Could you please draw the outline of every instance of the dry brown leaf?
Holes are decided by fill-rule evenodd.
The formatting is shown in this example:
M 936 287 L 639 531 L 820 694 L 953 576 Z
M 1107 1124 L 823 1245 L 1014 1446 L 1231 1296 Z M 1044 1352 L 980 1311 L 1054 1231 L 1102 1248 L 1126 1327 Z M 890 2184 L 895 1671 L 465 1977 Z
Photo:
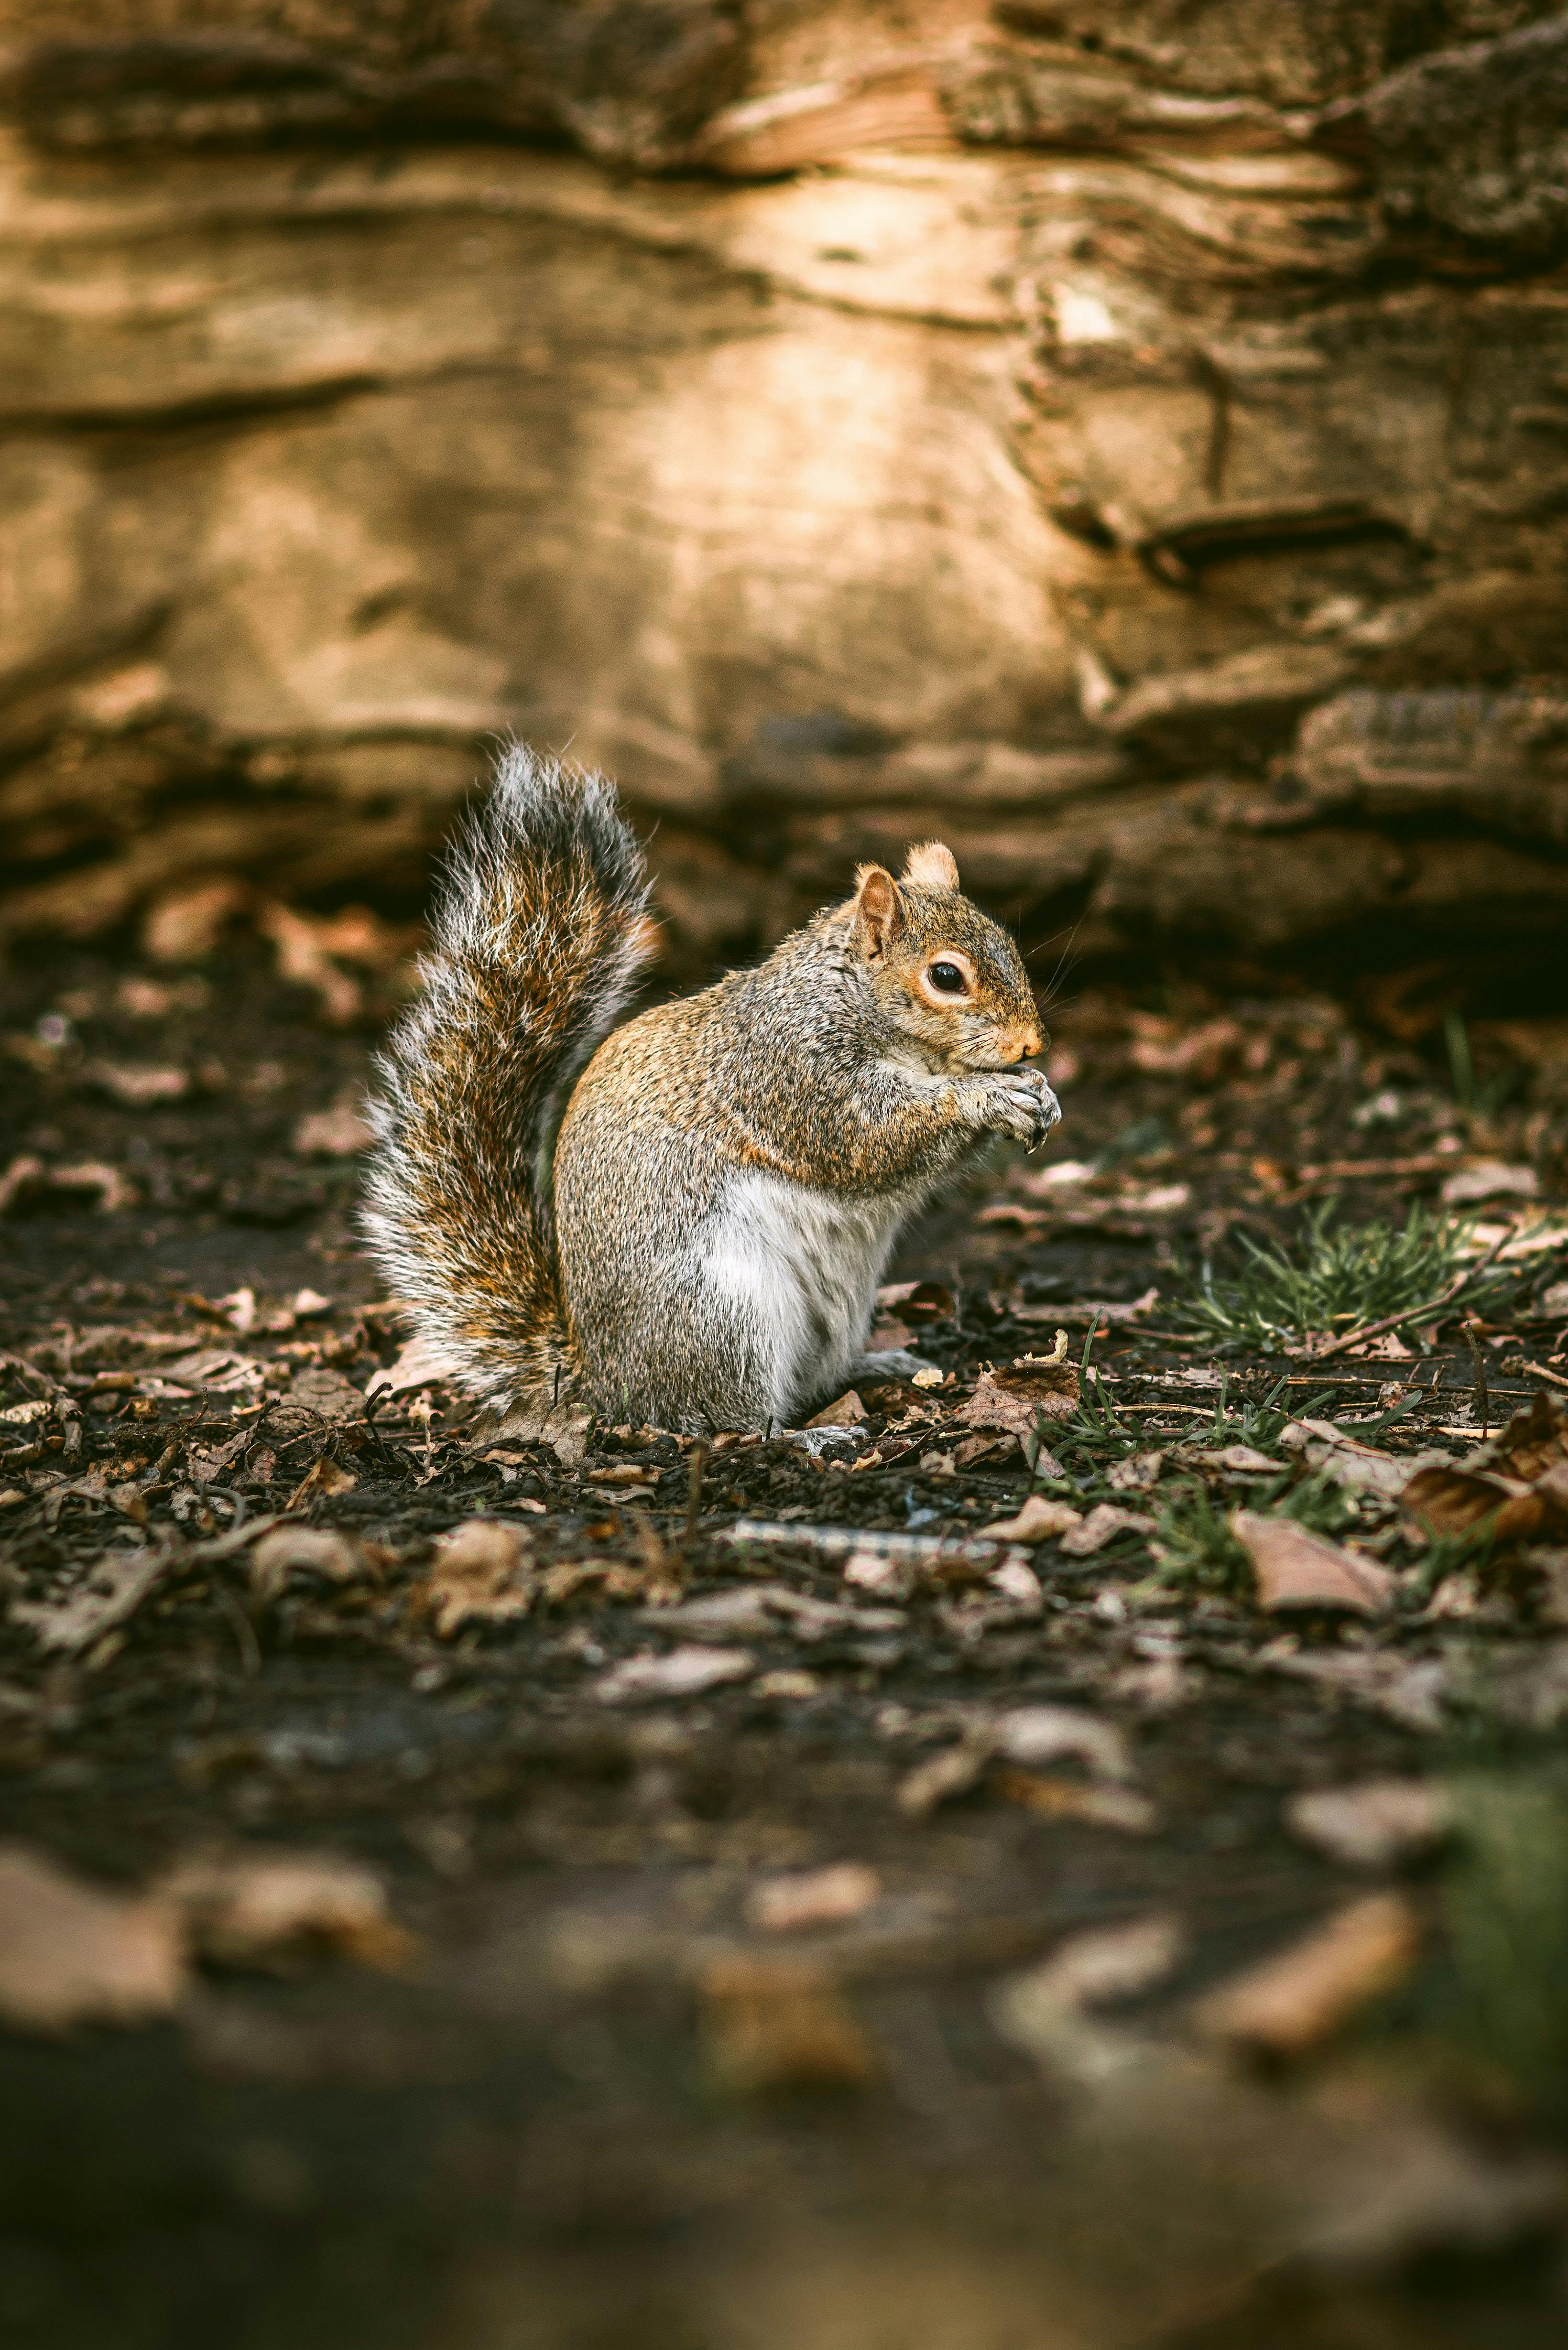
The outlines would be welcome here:
M 1495 1548 L 1509 1549 L 1531 1540 L 1557 1524 L 1559 1515 L 1552 1498 L 1523 1480 L 1433 1464 L 1416 1472 L 1401 1488 L 1399 1503 L 1407 1537 L 1420 1542 L 1488 1529 Z
M 527 1529 L 476 1516 L 438 1538 L 433 1564 L 420 1590 L 419 1597 L 432 1614 L 437 1637 L 449 1638 L 469 1621 L 498 1622 L 524 1616 L 534 1602 L 535 1586 L 528 1558 L 530 1536 Z
M 1156 1532 L 1156 1522 L 1147 1515 L 1110 1503 L 1095 1504 L 1080 1525 L 1065 1534 L 1062 1540 L 1063 1555 L 1075 1557 L 1092 1555 L 1118 1536 L 1129 1533 L 1147 1537 Z
M 1073 1819 L 1135 1834 L 1150 1834 L 1158 1823 L 1155 1808 L 1147 1799 L 1129 1789 L 1088 1785 L 1064 1777 L 1010 1767 L 997 1773 L 992 1783 L 997 1793 L 1007 1801 L 1044 1817 Z
M 1135 1453 L 1114 1464 L 1107 1472 L 1106 1482 L 1115 1490 L 1125 1492 L 1148 1491 L 1158 1483 L 1167 1456 L 1165 1450 L 1148 1450 Z
M 807 1961 L 758 1954 L 735 1954 L 711 1961 L 701 1977 L 702 2025 L 710 2063 L 720 2082 L 733 2092 L 753 2093 L 795 2088 L 860 2088 L 875 2082 L 881 2069 L 868 2041 L 825 1970 Z
M 805 1423 L 807 1428 L 830 1428 L 856 1426 L 867 1420 L 868 1416 L 865 1406 L 857 1391 L 851 1388 Z
M 971 1399 L 954 1415 L 962 1424 L 980 1429 L 1000 1429 L 1022 1437 L 1034 1432 L 1038 1420 L 1072 1418 L 1078 1398 L 1078 1370 L 1074 1363 L 1024 1356 L 1007 1367 L 982 1371 Z
M 304 1575 L 339 1584 L 355 1580 L 363 1571 L 363 1562 L 358 1548 L 340 1534 L 329 1529 L 297 1525 L 275 1527 L 256 1544 L 251 1560 L 251 1586 L 260 1603 L 268 1604 L 277 1598 L 294 1575 Z
M 88 1570 L 85 1579 L 69 1591 L 37 1601 L 14 1600 L 9 1612 L 13 1620 L 26 1627 L 43 1648 L 74 1655 L 87 1649 L 108 1630 L 128 1620 L 166 1573 L 171 1562 L 171 1553 L 150 1547 L 131 1552 L 105 1554 Z
M 857 1916 L 875 1903 L 883 1890 L 877 1871 L 864 1863 L 843 1862 L 818 1869 L 768 1879 L 753 1889 L 744 1905 L 748 1922 L 768 1932 L 787 1932 L 826 1924 L 839 1923 Z
M 143 917 L 142 948 L 153 962 L 168 964 L 202 961 L 213 951 L 223 928 L 249 899 L 249 890 L 236 877 L 218 876 L 179 885 L 156 899 Z
M 1038 1965 L 1007 1980 L 993 1997 L 993 2012 L 1007 2037 L 1036 2054 L 1052 2060 L 1067 2055 L 1075 2066 L 1085 2047 L 1096 2045 L 1085 2012 L 1102 2004 L 1135 1997 L 1164 1980 L 1186 1952 L 1186 1936 L 1179 1921 L 1172 1917 L 1157 1915 L 1071 1937 Z
M 83 1082 L 126 1107 L 141 1108 L 182 1099 L 192 1091 L 191 1073 L 178 1066 L 123 1066 L 102 1062 L 88 1063 L 81 1072 Z
M 1132 1762 L 1127 1739 L 1116 1724 L 1077 1707 L 1039 1704 L 1016 1708 L 996 1718 L 989 1726 L 996 1751 L 1009 1761 L 1027 1767 L 1076 1756 L 1096 1777 L 1119 1782 L 1132 1777 Z
M 275 944 L 280 977 L 312 989 L 317 993 L 325 1018 L 333 1025 L 349 1025 L 362 1008 L 364 998 L 361 983 L 341 970 L 333 959 L 334 950 L 344 951 L 331 923 L 306 917 L 275 902 L 262 909 L 257 917 L 257 928 Z
M 285 1508 L 292 1513 L 308 1499 L 333 1497 L 353 1490 L 358 1482 L 356 1473 L 344 1469 L 324 1453 L 311 1465 L 287 1499 Z
M 358 1106 L 358 1097 L 351 1093 L 341 1097 L 325 1110 L 308 1113 L 298 1120 L 293 1131 L 292 1147 L 296 1155 L 346 1159 L 369 1148 L 374 1139 L 373 1130 Z
M 219 1964 L 287 1966 L 312 1950 L 332 1949 L 377 1967 L 396 1968 L 407 1962 L 414 1942 L 389 1917 L 385 1888 L 372 1870 L 337 1856 L 283 1851 L 195 1854 L 175 1866 L 154 1888 L 155 1897 L 178 1920 L 199 1956 Z
M 963 1439 L 955 1447 L 951 1457 L 955 1468 L 961 1469 L 981 1459 L 987 1459 L 998 1463 L 1015 1451 L 1018 1440 L 1013 1434 L 992 1436 L 980 1434 Z M 1037 1466 L 1044 1475 L 1058 1473 L 1049 1455 L 1043 1454 L 1037 1458 Z
M 1336 1861 L 1357 1867 L 1386 1868 L 1407 1856 L 1430 1849 L 1449 1834 L 1452 1822 L 1452 1804 L 1443 1788 L 1418 1779 L 1384 1778 L 1298 1794 L 1286 1804 L 1284 1818 L 1291 1832 Z
M 967 1737 L 918 1763 L 902 1780 L 896 1794 L 898 1809 L 909 1818 L 923 1818 L 942 1803 L 971 1791 L 989 1767 L 996 1748 L 988 1731 Z
M 1083 1513 L 1070 1505 L 1031 1492 L 1015 1516 L 991 1523 L 981 1529 L 982 1535 L 1033 1544 L 1061 1536 L 1083 1523 Z
M 438 1383 L 451 1375 L 456 1367 L 452 1357 L 434 1341 L 421 1336 L 405 1342 L 392 1365 L 376 1372 L 367 1385 L 367 1399 L 381 1393 L 394 1396 Z
M 1419 1924 L 1411 1905 L 1398 1893 L 1371 1894 L 1347 1907 L 1303 1940 L 1224 1983 L 1196 2004 L 1192 2021 L 1204 2036 L 1279 2055 L 1298 2055 L 1325 2041 L 1369 2002 L 1405 1981 L 1414 1963 L 1420 1942 Z
M 1568 1458 L 1568 1410 L 1562 1399 L 1537 1389 L 1528 1405 L 1514 1414 L 1492 1440 L 1468 1466 L 1496 1471 L 1531 1482 Z
M 1252 1564 L 1258 1604 L 1267 1611 L 1316 1608 L 1374 1616 L 1386 1612 L 1392 1598 L 1395 1577 L 1376 1563 L 1318 1536 L 1286 1517 L 1239 1510 L 1231 1513 L 1229 1525 Z
M 951 1318 L 956 1309 L 953 1293 L 946 1285 L 929 1280 L 882 1285 L 876 1293 L 876 1305 L 879 1311 L 894 1315 L 908 1325 L 930 1324 Z
M 135 2022 L 172 2011 L 184 1987 L 186 1976 L 179 1922 L 162 1903 L 99 1891 L 63 1870 L 48 1857 L 21 1844 L 0 1845 L 0 2021 L 16 2029 L 55 2034 L 87 2022 Z
M 607 1670 L 594 1683 L 594 1694 L 604 1703 L 624 1703 L 694 1696 L 723 1684 L 749 1678 L 756 1669 L 751 1653 L 738 1649 L 692 1647 L 678 1648 L 663 1657 L 650 1654 L 628 1658 Z

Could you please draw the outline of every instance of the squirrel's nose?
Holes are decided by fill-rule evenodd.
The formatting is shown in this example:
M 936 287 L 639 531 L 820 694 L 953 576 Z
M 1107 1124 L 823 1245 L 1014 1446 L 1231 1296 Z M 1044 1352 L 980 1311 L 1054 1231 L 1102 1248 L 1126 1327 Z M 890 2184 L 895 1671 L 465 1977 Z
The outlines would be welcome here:
M 1039 1029 L 1030 1028 L 1018 1033 L 1016 1058 L 1022 1060 L 1033 1057 L 1042 1050 L 1043 1040 Z

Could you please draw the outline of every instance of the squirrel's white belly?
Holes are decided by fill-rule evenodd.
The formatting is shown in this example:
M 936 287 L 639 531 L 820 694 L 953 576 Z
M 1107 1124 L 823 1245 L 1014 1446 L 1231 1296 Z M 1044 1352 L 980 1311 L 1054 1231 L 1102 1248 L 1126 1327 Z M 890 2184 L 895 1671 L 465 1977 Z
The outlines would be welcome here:
M 851 1200 L 752 1169 L 729 1176 L 717 1216 L 706 1232 L 702 1275 L 739 1313 L 765 1367 L 774 1421 L 789 1425 L 798 1410 L 843 1379 L 853 1358 L 862 1350 L 878 1284 L 896 1233 L 914 1201 L 897 1195 Z

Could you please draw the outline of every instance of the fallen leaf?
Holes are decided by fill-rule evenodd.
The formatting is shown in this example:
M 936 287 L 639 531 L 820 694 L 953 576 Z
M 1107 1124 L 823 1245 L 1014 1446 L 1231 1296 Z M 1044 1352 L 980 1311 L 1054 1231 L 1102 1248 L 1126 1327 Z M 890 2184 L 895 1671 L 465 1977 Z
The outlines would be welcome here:
M 519 1617 L 529 1612 L 535 1595 L 529 1559 L 530 1534 L 527 1529 L 475 1516 L 437 1538 L 434 1563 L 418 1591 L 419 1600 L 431 1610 L 437 1637 L 449 1638 L 469 1621 L 497 1622 Z
M 293 1149 L 299 1156 L 340 1159 L 351 1157 L 369 1147 L 374 1139 L 373 1129 L 358 1107 L 356 1096 L 342 1097 L 327 1109 L 304 1115 L 296 1125 L 292 1139 Z
M 256 1544 L 251 1560 L 251 1584 L 258 1601 L 265 1605 L 276 1600 L 294 1575 L 304 1575 L 339 1584 L 355 1580 L 363 1571 L 363 1562 L 357 1549 L 340 1534 L 328 1529 L 302 1526 L 277 1526 Z
M 265 906 L 257 915 L 257 928 L 272 941 L 276 951 L 279 974 L 285 980 L 307 986 L 316 993 L 325 1017 L 332 1025 L 348 1025 L 358 1015 L 363 1004 L 363 991 L 358 982 L 339 969 L 330 953 L 333 941 L 330 924 L 303 916 L 278 903 Z
M 952 1290 L 945 1285 L 928 1279 L 884 1285 L 877 1290 L 875 1303 L 878 1309 L 895 1315 L 908 1324 L 931 1324 L 951 1318 L 957 1308 Z
M 143 918 L 141 939 L 143 949 L 152 961 L 165 964 L 202 961 L 213 950 L 223 928 L 248 900 L 250 891 L 234 877 L 215 877 L 176 887 L 156 899 Z
M 1527 1165 L 1510 1165 L 1495 1160 L 1483 1160 L 1456 1171 L 1442 1182 L 1440 1197 L 1446 1207 L 1468 1206 L 1496 1198 L 1534 1199 L 1539 1193 L 1539 1180 L 1534 1169 Z
M 613 1487 L 639 1487 L 651 1490 L 649 1468 L 626 1461 L 592 1469 L 587 1471 L 588 1482 Z
M 111 1894 L 88 1886 L 41 1854 L 17 1843 L 0 1846 L 0 2020 L 16 2029 L 56 2034 L 85 2022 L 138 2022 L 172 2011 L 187 1980 L 178 1920 L 161 1902 Z
M 192 1080 L 188 1071 L 173 1066 L 122 1066 L 101 1062 L 89 1063 L 82 1069 L 82 1081 L 126 1107 L 141 1108 L 182 1099 L 191 1092 Z
M 1040 1419 L 1072 1418 L 1078 1399 L 1078 1373 L 1076 1365 L 1025 1356 L 1004 1368 L 984 1370 L 977 1382 L 973 1397 L 954 1415 L 960 1422 L 977 1429 L 1000 1429 L 1019 1436 L 1033 1434 Z
M 981 1529 L 982 1535 L 1033 1544 L 1063 1535 L 1084 1523 L 1083 1514 L 1070 1505 L 1031 1492 L 1015 1516 L 991 1523 Z
M 955 1447 L 951 1457 L 956 1470 L 969 1466 L 978 1460 L 987 1459 L 998 1463 L 1016 1451 L 1018 1440 L 1014 1435 L 1009 1433 L 993 1436 L 980 1434 L 964 1439 Z M 1058 1474 L 1060 1470 L 1048 1453 L 1037 1454 L 1036 1467 L 1038 1472 L 1047 1476 Z
M 342 1468 L 324 1453 L 311 1465 L 287 1499 L 284 1506 L 289 1513 L 298 1509 L 304 1502 L 311 1499 L 333 1497 L 355 1489 L 358 1482 L 357 1474 Z
M 12 1620 L 28 1629 L 42 1648 L 69 1655 L 81 1653 L 109 1630 L 129 1619 L 162 1578 L 171 1564 L 171 1553 L 150 1546 L 133 1551 L 105 1554 L 89 1567 L 84 1579 L 68 1591 L 36 1601 L 14 1599 L 10 1611 Z
M 798 2088 L 860 2088 L 876 2081 L 881 2069 L 867 2040 L 825 1970 L 807 1961 L 747 1953 L 726 1956 L 710 1962 L 700 1981 L 703 2037 L 710 2064 L 720 2083 L 731 2091 L 747 2093 Z
M 995 1751 L 994 1742 L 988 1731 L 964 1738 L 916 1765 L 900 1782 L 896 1799 L 900 1812 L 911 1819 L 924 1818 L 940 1804 L 972 1790 L 990 1765 Z
M 1022 1558 L 1011 1557 L 986 1577 L 987 1587 L 1015 1606 L 1037 1607 L 1044 1595 L 1038 1575 Z
M 1230 1527 L 1252 1564 L 1258 1604 L 1268 1612 L 1312 1607 L 1374 1616 L 1387 1612 L 1395 1586 L 1389 1572 L 1367 1558 L 1336 1545 L 1283 1516 L 1239 1510 L 1231 1514 Z
M 1218 1467 L 1241 1475 L 1282 1474 L 1287 1465 L 1253 1448 L 1241 1443 L 1208 1451 L 1207 1461 Z
M 805 1422 L 805 1426 L 809 1429 L 825 1429 L 854 1426 L 865 1421 L 868 1417 L 866 1408 L 857 1393 L 852 1388 Z
M 1032 2053 L 1052 2058 L 1083 2049 L 1085 2010 L 1138 1996 L 1166 1979 L 1185 1953 L 1187 1939 L 1179 1919 L 1158 1914 L 1126 1924 L 1072 1936 L 1038 1965 L 1004 1981 L 992 2002 L 993 2013 L 1008 2037 Z
M 407 1962 L 414 1943 L 390 1918 L 385 1889 L 373 1870 L 336 1856 L 270 1850 L 193 1855 L 175 1866 L 153 1887 L 154 1898 L 177 1917 L 193 1950 L 211 1962 L 237 1966 L 286 1966 L 313 1950 L 332 1950 L 378 1967 L 396 1968 Z
M 815 1926 L 842 1922 L 861 1914 L 881 1896 L 881 1880 L 877 1871 L 864 1863 L 844 1862 L 818 1869 L 772 1878 L 754 1887 L 744 1903 L 747 1921 L 767 1932 L 787 1932 Z
M 1150 1834 L 1158 1824 L 1158 1814 L 1149 1800 L 1128 1789 L 1088 1786 L 1069 1779 L 1009 1767 L 996 1773 L 992 1783 L 997 1793 L 1005 1800 L 1043 1816 L 1071 1819 L 1135 1834 Z
M 995 1719 L 990 1726 L 995 1751 L 1012 1762 L 1024 1765 L 1040 1764 L 1076 1756 L 1097 1777 L 1120 1782 L 1132 1777 L 1132 1763 L 1127 1740 L 1116 1724 L 1079 1708 L 1055 1705 L 1033 1705 L 1014 1709 Z
M 227 1393 L 257 1388 L 265 1383 L 266 1366 L 260 1360 L 232 1349 L 199 1349 L 165 1364 L 162 1376 L 192 1392 L 206 1391 Z
M 1329 2038 L 1368 2003 L 1404 1982 L 1413 1967 L 1421 1939 L 1417 1919 L 1409 1903 L 1398 1893 L 1379 1893 L 1358 1899 L 1302 1941 L 1225 1982 L 1198 2002 L 1192 2012 L 1193 2024 L 1206 2037 L 1280 2055 L 1298 2055 Z
M 754 1659 L 745 1650 L 688 1646 L 662 1656 L 648 1653 L 626 1659 L 600 1676 L 593 1685 L 593 1693 L 601 1702 L 614 1704 L 695 1696 L 717 1686 L 750 1678 L 755 1669 Z
M 1431 1465 L 1418 1471 L 1402 1485 L 1398 1499 L 1407 1537 L 1419 1542 L 1488 1529 L 1494 1548 L 1509 1549 L 1535 1537 L 1568 1515 L 1558 1511 L 1552 1497 L 1521 1479 L 1507 1478 L 1450 1466 Z
M 1527 1482 L 1536 1480 L 1568 1458 L 1568 1412 L 1562 1399 L 1538 1388 L 1528 1405 L 1514 1414 L 1490 1444 L 1465 1464 L 1469 1467 L 1495 1470 Z
M 1132 1454 L 1113 1465 L 1107 1472 L 1106 1482 L 1115 1491 L 1148 1491 L 1158 1482 L 1167 1456 L 1165 1450 L 1147 1450 Z
M 1125 1533 L 1147 1537 L 1156 1532 L 1156 1522 L 1146 1514 L 1110 1503 L 1096 1504 L 1080 1524 L 1062 1537 L 1063 1555 L 1076 1557 L 1091 1555 Z
M 1183 1077 L 1196 1087 L 1212 1087 L 1239 1057 L 1246 1043 L 1245 1033 L 1236 1022 L 1221 1014 L 1183 1033 L 1158 1014 L 1135 1014 L 1144 1032 L 1136 1035 L 1128 1048 L 1132 1065 L 1146 1074 Z
M 1359 1701 L 1407 1729 L 1429 1734 L 1445 1729 L 1445 1707 L 1451 1679 L 1449 1664 L 1443 1658 L 1411 1659 L 1376 1650 L 1281 1651 L 1262 1651 L 1258 1660 L 1262 1668 L 1319 1682 Z
M 1293 1834 L 1334 1860 L 1357 1867 L 1383 1869 L 1412 1854 L 1426 1852 L 1443 1840 L 1452 1827 L 1453 1805 L 1445 1790 L 1429 1781 L 1389 1777 L 1297 1794 L 1285 1805 L 1285 1823 Z

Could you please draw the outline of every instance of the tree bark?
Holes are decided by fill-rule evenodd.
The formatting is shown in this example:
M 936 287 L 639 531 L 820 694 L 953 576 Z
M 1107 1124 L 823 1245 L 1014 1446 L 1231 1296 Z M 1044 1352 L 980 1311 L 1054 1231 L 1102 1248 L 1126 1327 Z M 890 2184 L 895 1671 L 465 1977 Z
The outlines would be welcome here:
M 13 0 L 0 11 L 0 484 L 8 560 L 0 601 L 0 936 L 109 931 L 183 885 L 233 873 L 274 895 L 412 899 L 494 735 L 511 729 L 608 768 L 649 824 L 673 942 L 698 960 L 742 952 L 845 884 L 855 860 L 940 831 L 971 886 L 1040 936 L 1072 929 L 1080 956 L 1378 961 L 1491 946 L 1540 955 L 1568 908 L 1568 16 L 1522 0 L 950 0 L 916 11 L 859 0 Z

